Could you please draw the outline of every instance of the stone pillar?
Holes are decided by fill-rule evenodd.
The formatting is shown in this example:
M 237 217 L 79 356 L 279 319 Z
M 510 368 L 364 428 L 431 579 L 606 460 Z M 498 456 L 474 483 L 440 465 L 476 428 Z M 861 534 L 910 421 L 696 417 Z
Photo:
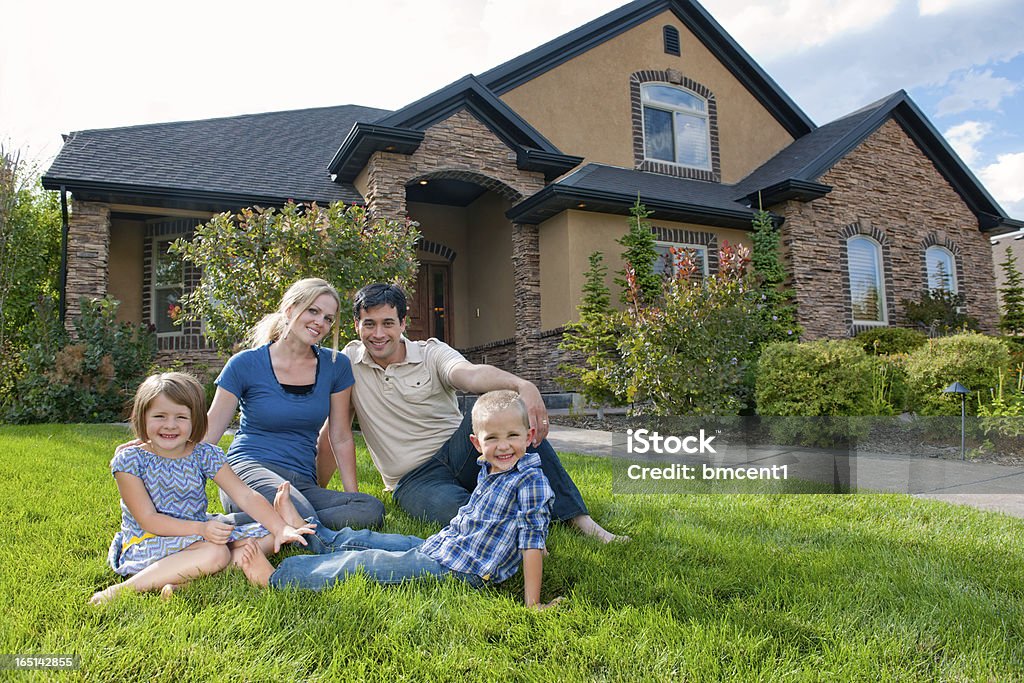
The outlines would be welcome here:
M 378 152 L 373 154 L 367 166 L 367 189 L 365 199 L 367 209 L 372 212 L 374 217 L 404 222 L 408 214 L 404 181 L 408 173 L 408 157 L 394 153 Z
M 67 254 L 66 309 L 65 326 L 72 330 L 71 320 L 81 313 L 80 298 L 99 298 L 107 294 L 110 232 L 110 208 L 108 204 L 74 200 L 69 220 Z
M 513 224 L 512 243 L 512 259 L 514 279 L 514 297 L 516 374 L 539 385 L 543 382 L 544 353 L 540 338 L 541 320 L 541 301 L 539 255 L 539 228 L 535 225 Z

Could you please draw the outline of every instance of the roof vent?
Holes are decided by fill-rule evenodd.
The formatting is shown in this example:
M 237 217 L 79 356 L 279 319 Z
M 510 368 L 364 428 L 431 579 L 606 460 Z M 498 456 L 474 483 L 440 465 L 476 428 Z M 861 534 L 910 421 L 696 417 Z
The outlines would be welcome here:
M 664 49 L 665 53 L 678 56 L 681 56 L 680 45 L 680 39 L 678 30 L 674 27 L 670 25 L 663 26 Z

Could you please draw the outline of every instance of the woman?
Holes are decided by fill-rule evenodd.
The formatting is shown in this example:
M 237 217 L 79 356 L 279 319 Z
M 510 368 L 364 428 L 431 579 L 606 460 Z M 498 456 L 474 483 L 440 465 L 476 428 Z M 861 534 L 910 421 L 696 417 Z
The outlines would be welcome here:
M 341 301 L 335 289 L 324 280 L 313 278 L 297 281 L 284 295 L 276 312 L 267 316 L 253 328 L 247 341 L 249 348 L 232 356 L 216 380 L 217 390 L 208 412 L 207 442 L 217 443 L 240 407 L 240 426 L 226 455 L 235 472 L 249 486 L 272 502 L 279 484 L 290 481 L 293 502 L 303 517 L 317 516 L 321 523 L 331 528 L 381 526 L 385 507 L 375 497 L 358 492 L 350 400 L 354 381 L 350 363 L 344 355 L 318 346 L 334 326 L 334 347 L 338 346 L 337 318 Z M 318 432 L 326 420 L 344 492 L 325 489 L 317 484 L 316 458 Z M 230 513 L 241 511 L 222 490 L 221 499 L 225 510 Z

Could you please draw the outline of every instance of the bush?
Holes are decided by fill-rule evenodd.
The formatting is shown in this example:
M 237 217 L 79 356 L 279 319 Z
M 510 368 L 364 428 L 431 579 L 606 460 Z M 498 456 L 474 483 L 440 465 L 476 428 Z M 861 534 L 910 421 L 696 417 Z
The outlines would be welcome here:
M 40 307 L 36 317 L 36 341 L 23 352 L 24 375 L 15 382 L 14 397 L 6 412 L 5 420 L 17 423 L 50 422 L 111 422 L 125 419 L 129 402 L 141 380 L 145 377 L 156 353 L 155 335 L 147 326 L 116 322 L 117 302 L 111 299 L 83 300 L 80 317 L 73 320 L 77 338 L 72 340 L 54 312 L 47 307 Z
M 921 415 L 960 415 L 960 398 L 955 395 L 942 393 L 952 382 L 959 382 L 972 391 L 975 396 L 980 392 L 985 396 L 999 384 L 1000 373 L 1009 370 L 1009 354 L 1005 345 L 998 339 L 976 333 L 964 333 L 956 335 L 935 339 L 911 353 L 907 361 L 907 374 L 910 393 L 910 408 Z M 967 400 L 968 414 L 975 414 L 977 401 Z
M 199 286 L 183 298 L 181 320 L 204 320 L 206 336 L 221 353 L 229 354 L 263 316 L 275 310 L 284 292 L 299 278 L 319 277 L 334 285 L 345 302 L 363 285 L 373 282 L 397 282 L 407 287 L 414 282 L 417 263 L 414 244 L 420 238 L 414 223 L 374 219 L 365 208 L 336 202 L 326 207 L 288 202 L 283 208 L 247 208 L 234 215 L 225 212 L 196 228 L 192 241 L 178 239 L 169 251 L 199 267 L 203 274 Z M 347 317 L 342 310 L 338 324 Z M 351 332 L 351 326 L 340 328 Z
M 862 332 L 856 335 L 855 339 L 864 349 L 868 354 L 879 355 L 906 354 L 927 343 L 928 337 L 922 331 L 896 327 L 877 327 Z
M 939 289 L 925 290 L 918 301 L 902 300 L 905 316 L 909 323 L 932 337 L 948 335 L 967 330 L 976 330 L 980 327 L 978 321 L 962 312 L 965 306 L 965 298 L 963 294 L 949 292 Z

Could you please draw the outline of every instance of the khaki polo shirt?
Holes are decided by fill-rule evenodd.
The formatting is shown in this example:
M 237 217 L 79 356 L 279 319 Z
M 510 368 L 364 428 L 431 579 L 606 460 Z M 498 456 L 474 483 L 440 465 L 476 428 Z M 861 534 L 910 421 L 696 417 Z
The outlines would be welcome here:
M 439 340 L 411 341 L 402 336 L 401 341 L 406 347 L 405 362 L 389 364 L 387 368 L 380 367 L 365 350 L 362 341 L 351 341 L 343 350 L 351 362 L 355 380 L 352 397 L 360 428 L 376 467 L 381 474 L 387 490 L 393 490 L 402 476 L 428 460 L 450 437 L 462 422 L 455 389 L 450 382 L 450 372 L 459 364 L 468 362 L 459 352 Z

